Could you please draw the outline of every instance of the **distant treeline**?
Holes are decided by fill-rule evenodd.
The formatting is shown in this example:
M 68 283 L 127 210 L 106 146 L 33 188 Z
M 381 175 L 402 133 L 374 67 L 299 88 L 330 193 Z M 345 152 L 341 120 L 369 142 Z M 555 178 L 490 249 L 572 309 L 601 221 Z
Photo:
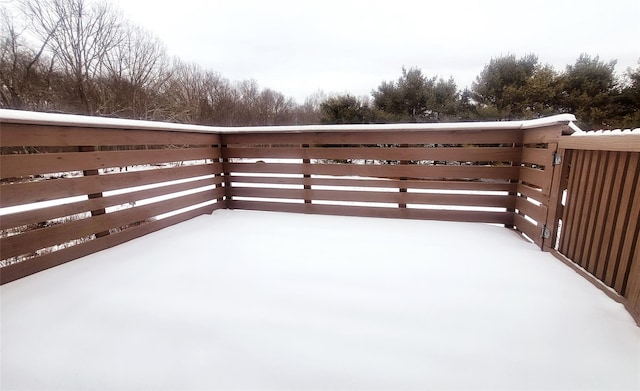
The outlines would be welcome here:
M 338 123 L 428 122 L 516 119 L 526 119 L 561 113 L 574 113 L 583 128 L 640 127 L 640 68 L 630 69 L 619 79 L 614 72 L 615 60 L 604 62 L 597 56 L 583 55 L 561 72 L 539 62 L 537 56 L 532 54 L 519 58 L 509 55 L 491 59 L 469 89 L 459 90 L 454 80 L 424 76 L 419 68 L 402 69 L 401 77 L 393 81 L 383 81 L 372 93 L 372 97 L 357 97 L 348 94 L 327 96 L 320 92 L 311 95 L 301 104 L 277 91 L 260 87 L 255 80 L 232 82 L 216 72 L 168 56 L 165 46 L 156 36 L 122 18 L 120 12 L 107 3 L 95 3 L 84 0 L 22 0 L 10 8 L 13 3 L 2 5 L 0 19 L 0 108 L 55 112 L 221 126 Z

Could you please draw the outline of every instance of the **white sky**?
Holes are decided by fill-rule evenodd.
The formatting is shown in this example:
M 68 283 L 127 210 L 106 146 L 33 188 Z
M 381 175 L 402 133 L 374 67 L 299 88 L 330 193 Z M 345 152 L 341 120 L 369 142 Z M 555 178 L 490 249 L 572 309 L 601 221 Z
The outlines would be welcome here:
M 606 61 L 618 59 L 617 71 L 621 73 L 628 67 L 637 67 L 640 56 L 640 0 L 540 0 L 533 2 L 506 0 L 443 0 L 439 1 L 413 0 L 268 0 L 111 0 L 123 10 L 125 17 L 153 32 L 166 44 L 170 54 L 219 72 L 230 80 L 255 79 L 261 87 L 268 87 L 293 97 L 302 103 L 306 97 L 319 90 L 338 93 L 348 92 L 358 96 L 367 95 L 383 81 L 398 79 L 402 66 L 420 68 L 428 76 L 454 77 L 459 88 L 468 87 L 492 57 L 513 53 L 519 56 L 532 52 L 538 55 L 540 62 L 550 64 L 558 71 L 575 62 L 580 53 L 595 55 Z

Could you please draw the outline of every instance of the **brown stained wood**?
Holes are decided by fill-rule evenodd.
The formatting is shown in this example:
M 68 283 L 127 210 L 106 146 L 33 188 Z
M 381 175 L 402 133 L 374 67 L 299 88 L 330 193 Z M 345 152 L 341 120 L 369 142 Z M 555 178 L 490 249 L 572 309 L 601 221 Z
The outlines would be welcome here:
M 80 177 L 45 180 L 36 182 L 9 184 L 0 186 L 0 197 L 3 207 L 12 206 L 89 194 L 158 183 L 220 173 L 222 169 L 222 163 L 207 164 L 128 172 L 86 177 Z
M 515 206 L 514 196 L 498 195 L 436 194 L 389 192 L 355 191 L 335 190 L 314 190 L 292 189 L 254 188 L 248 188 L 234 187 L 233 192 L 234 197 L 276 198 L 289 199 L 304 199 L 308 197 L 313 200 L 336 201 L 363 202 L 400 203 L 411 204 L 450 205 L 508 208 Z
M 589 150 L 619 151 L 626 152 L 640 152 L 640 134 L 628 134 L 626 135 L 609 135 L 587 136 L 567 136 L 561 137 L 559 143 L 561 147 L 566 149 Z
M 220 141 L 220 136 L 216 134 L 172 131 L 120 129 L 105 129 L 85 127 L 68 127 L 49 125 L 51 126 L 6 123 L 2 122 L 2 146 L 76 146 L 81 145 L 102 146 L 125 145 L 217 145 Z
M 549 201 L 549 197 L 543 194 L 541 189 L 536 188 L 529 186 L 525 184 L 517 184 L 517 192 L 522 194 L 522 196 L 531 198 L 546 205 Z
M 626 172 L 627 174 L 621 196 L 622 199 L 620 213 L 625 215 L 625 222 L 620 231 L 616 230 L 614 236 L 614 241 L 618 246 L 617 252 L 613 253 L 619 261 L 618 267 L 616 268 L 613 288 L 618 292 L 623 294 L 627 279 L 628 267 L 631 261 L 629 257 L 632 250 L 635 245 L 634 239 L 637 238 L 639 208 L 637 207 L 638 187 L 638 176 L 640 173 L 640 153 L 630 153 L 629 161 Z
M 32 210 L 5 215 L 0 218 L 0 229 L 6 229 L 45 221 L 53 219 L 91 211 L 92 210 L 130 203 L 150 198 L 198 188 L 213 185 L 218 185 L 222 182 L 222 177 L 213 177 L 198 180 L 159 187 L 151 189 L 137 191 L 116 195 L 92 199 Z
M 573 259 L 572 249 L 574 248 L 575 234 L 577 231 L 577 224 L 574 223 L 578 216 L 577 200 L 578 202 L 579 190 L 578 185 L 583 168 L 582 164 L 584 156 L 580 151 L 572 151 L 571 155 L 571 159 L 567 189 L 567 196 L 565 206 L 563 212 L 563 224 L 561 234 L 560 251 L 568 258 Z
M 517 129 L 494 130 L 466 130 L 438 131 L 428 130 L 422 131 L 410 130 L 341 132 L 289 133 L 263 133 L 223 134 L 221 143 L 225 145 L 270 144 L 308 144 L 312 146 L 320 144 L 346 145 L 353 144 L 487 144 L 518 144 L 522 142 L 522 131 Z
M 235 187 L 232 194 L 235 197 L 276 198 L 281 199 L 289 199 L 306 200 L 304 199 L 319 200 L 352 201 L 397 203 L 399 199 L 400 193 L 394 192 L 347 191 L 321 190 L 293 189 L 248 188 Z
M 552 143 L 556 143 L 561 137 L 563 129 L 563 126 L 553 125 L 555 126 L 550 126 L 532 129 L 524 129 L 523 135 L 522 144 L 535 144 Z
M 404 203 L 411 204 L 439 205 L 462 206 L 493 207 L 511 209 L 515 208 L 515 196 L 509 195 L 485 195 L 463 194 L 440 194 L 418 193 L 408 192 L 401 194 L 401 199 Z
M 581 207 L 582 211 L 578 224 L 579 224 L 579 228 L 576 243 L 577 243 L 574 255 L 574 260 L 580 264 L 583 268 L 587 269 L 586 259 L 583 257 L 585 248 L 589 244 L 586 242 L 587 238 L 587 229 L 589 222 L 592 218 L 592 214 L 591 211 L 598 166 L 598 155 L 592 151 L 585 151 L 585 164 L 587 167 L 586 174 L 582 179 L 580 184 L 584 189 L 584 196 Z
M 232 173 L 267 173 L 324 175 L 398 178 L 402 177 L 415 178 L 441 178 L 460 179 L 464 178 L 505 179 L 518 179 L 519 167 L 467 166 L 387 165 L 330 164 L 300 164 L 278 163 L 230 163 L 225 166 Z
M 25 232 L 21 234 L 8 237 L 0 238 L 0 251 L 3 259 L 30 253 L 36 250 L 108 230 L 154 217 L 158 215 L 212 200 L 211 195 L 208 191 L 194 194 L 137 207 L 127 209 L 79 220 L 72 221 L 50 227 Z
M 559 222 L 562 217 L 562 210 L 563 208 L 562 201 L 564 189 L 566 189 L 569 166 L 568 162 L 571 152 L 558 148 L 556 143 L 549 143 L 549 149 L 560 155 L 562 160 L 560 165 L 551 166 L 553 171 L 550 192 L 550 196 L 548 202 L 543 202 L 548 206 L 547 215 L 544 223 L 550 231 L 550 238 L 543 238 L 543 250 L 548 251 L 555 249 L 558 240 L 559 226 Z
M 232 200 L 231 208 L 236 209 L 270 211 L 329 215 L 371 217 L 416 219 L 449 221 L 490 223 L 507 225 L 512 223 L 512 213 L 506 212 L 464 211 L 415 209 L 409 208 L 402 209 L 398 208 L 330 205 L 295 203 L 286 203 L 255 201 L 248 201 Z
M 550 149 L 535 148 L 531 148 L 523 147 L 522 150 L 522 155 L 520 159 L 516 159 L 519 161 L 526 164 L 534 164 L 548 168 L 552 167 L 554 150 Z
M 622 251 L 620 258 L 627 261 L 626 262 L 625 280 L 621 288 L 621 291 L 624 296 L 628 296 L 630 280 L 639 279 L 640 276 L 632 274 L 633 264 L 636 263 L 640 263 L 640 257 L 637 257 L 638 251 L 640 247 L 640 223 L 640 189 L 640 173 L 636 172 L 636 177 L 635 184 L 631 187 L 635 189 L 635 192 L 632 196 L 632 203 L 629 209 L 629 222 Z
M 583 228 L 586 234 L 582 257 L 586 270 L 593 274 L 596 270 L 596 260 L 593 255 L 596 251 L 597 243 L 601 239 L 594 235 L 597 227 L 602 225 L 601 219 L 604 217 L 599 213 L 599 207 L 603 191 L 602 185 L 604 177 L 607 173 L 603 171 L 604 167 L 604 163 L 605 153 L 599 151 L 595 151 L 593 157 L 595 164 L 593 175 L 593 187 L 591 191 L 591 198 L 588 203 L 589 213 L 587 223 Z
M 607 254 L 609 253 L 612 243 L 611 227 L 613 227 L 615 223 L 619 198 L 617 195 L 618 191 L 614 191 L 614 189 L 621 189 L 622 174 L 618 169 L 621 158 L 621 154 L 617 152 L 608 152 L 606 160 L 604 164 L 606 168 L 602 199 L 599 206 L 600 210 L 602 225 L 595 235 L 598 239 L 598 246 L 594 256 L 597 261 L 596 271 L 593 274 L 599 279 L 604 281 L 607 265 L 609 264 Z
M 618 266 L 617 251 L 620 244 L 615 242 L 621 240 L 621 227 L 624 223 L 625 215 L 624 199 L 620 190 L 623 188 L 625 183 L 630 154 L 625 152 L 616 152 L 619 158 L 613 186 L 611 201 L 611 209 L 612 216 L 607 221 L 607 234 L 609 241 L 603 256 L 607 263 L 605 268 L 603 281 L 609 286 L 614 285 L 615 271 Z
M 572 213 L 570 240 L 570 246 L 566 255 L 575 261 L 580 265 L 580 260 L 576 258 L 576 251 L 581 244 L 578 239 L 582 225 L 581 219 L 584 217 L 584 200 L 586 196 L 586 184 L 589 177 L 589 161 L 587 157 L 586 151 L 574 151 L 578 157 L 576 166 L 574 167 L 577 175 L 572 185 L 568 190 L 568 194 L 576 193 L 572 204 L 567 204 Z
M 542 244 L 542 240 L 541 233 L 542 228 L 537 226 L 524 218 L 524 217 L 518 214 L 514 214 L 513 219 L 513 223 L 517 230 L 523 233 L 532 240 L 539 246 L 543 245 Z
M 421 148 L 409 147 L 405 148 L 393 147 L 349 147 L 303 148 L 281 147 L 267 148 L 238 147 L 234 148 L 226 148 L 228 156 L 232 158 L 252 158 L 256 159 L 273 158 L 314 159 L 356 159 L 379 160 L 422 160 L 478 162 L 497 161 L 520 161 L 521 149 L 509 147 L 485 147 L 481 148 L 473 147 L 464 148 L 442 147 L 425 147 Z
M 166 149 L 90 152 L 66 153 L 22 154 L 0 156 L 0 177 L 9 178 L 31 175 L 71 171 L 89 170 L 137 165 L 141 165 L 209 159 L 217 159 L 219 151 L 217 148 L 187 148 L 183 149 Z
M 630 281 L 640 278 L 640 276 L 632 274 L 633 266 L 634 263 L 640 263 L 640 258 L 634 258 L 634 254 L 638 252 L 640 237 L 640 193 L 639 195 L 636 186 L 636 196 L 630 208 L 629 217 L 630 219 L 624 240 L 624 244 L 621 253 L 621 259 L 624 260 L 621 264 L 621 268 L 624 268 L 624 279 L 620 290 L 625 297 L 630 297 L 628 294 L 629 291 Z M 636 176 L 636 182 L 638 182 L 638 178 Z
M 634 311 L 640 314 L 640 245 L 636 245 L 634 254 L 631 259 L 632 259 L 628 275 L 629 276 L 627 284 L 627 288 L 625 292 L 625 296 L 630 302 Z
M 550 185 L 552 173 L 551 171 L 536 169 L 525 167 L 520 167 L 520 176 L 519 178 L 521 183 L 526 184 L 534 185 L 541 188 L 544 196 L 549 196 L 550 189 Z
M 363 179 L 343 178 L 339 177 L 333 178 L 320 178 L 314 177 L 310 178 L 294 177 L 275 177 L 249 176 L 229 175 L 231 183 L 251 183 L 289 185 L 294 185 L 337 186 L 360 187 L 398 188 L 402 185 L 415 189 L 467 190 L 480 191 L 489 191 L 512 192 L 516 190 L 517 184 L 513 183 L 480 182 L 464 181 L 411 180 L 403 181 L 393 179 Z
M 522 197 L 516 197 L 515 208 L 519 210 L 523 214 L 528 216 L 534 220 L 541 226 L 545 225 L 548 208 L 542 204 L 538 206 L 530 202 Z
M 0 268 L 0 284 L 4 284 L 85 256 L 123 243 L 181 222 L 185 221 L 203 214 L 210 214 L 215 210 L 220 208 L 219 203 L 202 207 L 173 216 L 161 220 L 157 220 L 103 237 L 56 251 L 34 258 Z

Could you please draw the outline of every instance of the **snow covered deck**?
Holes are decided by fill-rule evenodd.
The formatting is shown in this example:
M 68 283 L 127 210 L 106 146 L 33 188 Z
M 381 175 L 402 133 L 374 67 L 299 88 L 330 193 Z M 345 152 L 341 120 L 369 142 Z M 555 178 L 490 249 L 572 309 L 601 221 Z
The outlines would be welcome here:
M 640 330 L 626 310 L 568 267 L 512 231 L 487 224 L 310 215 L 247 211 L 219 210 L 86 257 L 1 286 L 1 389 L 16 389 L 398 389 L 638 389 L 640 385 Z

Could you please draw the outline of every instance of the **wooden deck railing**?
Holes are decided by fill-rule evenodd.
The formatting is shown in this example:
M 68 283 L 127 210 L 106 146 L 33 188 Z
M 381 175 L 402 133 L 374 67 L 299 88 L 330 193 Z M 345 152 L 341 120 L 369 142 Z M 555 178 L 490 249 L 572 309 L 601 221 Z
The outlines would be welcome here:
M 574 260 L 626 297 L 632 308 L 638 309 L 638 207 L 638 150 L 623 145 L 615 147 L 629 152 L 587 152 L 583 137 L 570 137 L 572 116 L 567 115 L 532 121 L 485 123 L 282 127 L 259 128 L 217 128 L 59 116 L 22 115 L 3 110 L 0 117 L 2 151 L 0 197 L 1 256 L 0 282 L 7 282 L 100 250 L 190 218 L 220 208 L 495 223 L 514 229 L 541 247 Z M 601 243 L 596 238 L 605 237 L 610 227 L 612 235 Z M 566 206 L 561 199 L 565 188 L 568 195 Z
M 550 250 L 558 253 L 560 258 L 574 263 L 625 298 L 624 304 L 636 318 L 640 319 L 640 236 L 640 134 L 604 135 L 561 138 L 558 151 L 563 157 L 563 172 L 560 176 L 559 192 L 565 192 L 564 202 L 560 198 L 554 217 L 555 242 L 548 243 Z
M 0 251 L 3 264 L 0 270 L 0 281 L 4 283 L 127 241 L 203 213 L 209 213 L 223 205 L 222 168 L 219 135 L 182 132 L 101 128 L 6 122 L 0 123 L 2 154 L 0 158 L 0 204 L 5 211 L 15 212 L 0 216 Z M 163 215 L 190 207 L 194 209 L 161 219 Z

